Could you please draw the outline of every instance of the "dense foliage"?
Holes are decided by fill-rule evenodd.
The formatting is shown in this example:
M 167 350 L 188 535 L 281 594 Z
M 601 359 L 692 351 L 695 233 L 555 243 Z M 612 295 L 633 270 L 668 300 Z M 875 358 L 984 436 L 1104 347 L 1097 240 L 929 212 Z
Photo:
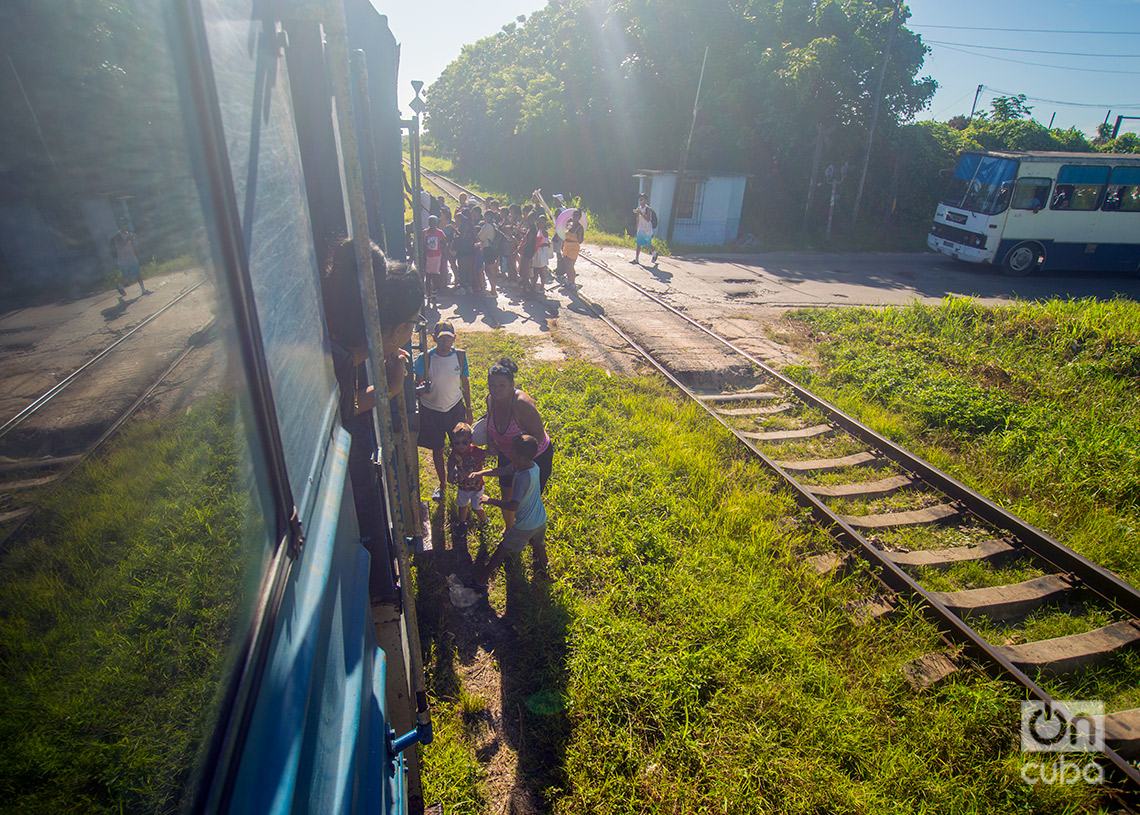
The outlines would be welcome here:
M 993 114 L 951 124 L 913 121 L 934 95 L 936 82 L 920 75 L 927 46 L 903 24 L 909 15 L 905 5 L 896 20 L 889 0 L 860 1 L 753 0 L 696 4 L 672 0 L 552 0 L 545 9 L 504 26 L 499 33 L 468 46 L 428 90 L 428 131 L 437 149 L 456 158 L 458 171 L 491 187 L 522 195 L 537 186 L 581 195 L 594 211 L 624 211 L 635 189 L 632 174 L 638 170 L 676 168 L 692 122 L 692 107 L 705 49 L 709 48 L 688 164 L 690 169 L 750 173 L 743 225 L 767 244 L 797 242 L 804 224 L 818 132 L 825 133 L 818 178 L 807 212 L 808 238 L 824 229 L 831 190 L 823 177 L 823 167 L 850 165 L 836 204 L 836 227 L 848 230 L 891 27 L 897 28 L 890 50 L 857 236 L 861 242 L 880 230 L 912 244 L 925 235 L 942 183 L 938 172 L 953 166 L 958 151 L 968 148 L 1094 150 L 1079 130 L 1055 131 L 1023 118 L 1031 110 L 1022 96 L 997 99 Z M 1104 149 L 1134 150 L 1136 138 L 1125 136 Z
M 438 148 L 456 154 L 461 171 L 476 168 L 491 184 L 514 189 L 543 185 L 583 194 L 592 205 L 623 202 L 633 190 L 631 174 L 637 168 L 663 169 L 676 166 L 687 137 L 705 47 L 710 48 L 688 164 L 693 170 L 728 170 L 752 172 L 750 204 L 766 220 L 798 222 L 810 177 L 817 127 L 821 122 L 828 132 L 822 164 L 857 163 L 872 114 L 872 92 L 892 23 L 892 5 L 886 2 L 778 3 L 767 0 L 696 5 L 673 0 L 555 0 L 544 9 L 465 49 L 429 90 L 428 129 Z M 932 79 L 916 79 L 926 50 L 917 35 L 901 27 L 893 44 L 880 115 L 882 122 L 906 121 L 925 106 L 936 88 Z

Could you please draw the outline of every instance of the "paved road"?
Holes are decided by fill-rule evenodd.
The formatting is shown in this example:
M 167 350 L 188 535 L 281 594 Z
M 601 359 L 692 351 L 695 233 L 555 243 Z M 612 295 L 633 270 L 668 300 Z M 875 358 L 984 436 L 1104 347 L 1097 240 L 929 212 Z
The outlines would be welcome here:
M 755 255 L 692 255 L 679 258 L 661 258 L 655 270 L 647 267 L 641 276 L 704 301 L 719 299 L 725 304 L 788 307 L 904 304 L 912 301 L 935 302 L 947 296 L 975 297 L 984 303 L 998 304 L 1015 299 L 1032 300 L 1054 298 L 1110 298 L 1118 296 L 1140 299 L 1140 278 L 1105 274 L 1059 273 L 1023 278 L 1008 278 L 991 267 L 973 266 L 930 253 L 846 253 L 775 252 Z M 622 272 L 638 268 L 630 263 L 633 250 L 598 248 L 594 252 Z

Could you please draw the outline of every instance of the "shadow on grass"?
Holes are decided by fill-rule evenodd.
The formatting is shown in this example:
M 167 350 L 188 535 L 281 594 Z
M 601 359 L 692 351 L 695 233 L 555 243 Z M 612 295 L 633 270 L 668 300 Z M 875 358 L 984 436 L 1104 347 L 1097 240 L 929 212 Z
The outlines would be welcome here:
M 533 806 L 533 799 L 546 799 L 550 791 L 564 787 L 563 756 L 571 731 L 565 707 L 569 610 L 556 595 L 548 576 L 532 576 L 518 555 L 509 556 L 503 568 L 505 583 L 505 611 L 501 615 L 484 595 L 470 608 L 457 608 L 451 600 L 448 578 L 453 574 L 461 582 L 469 579 L 474 568 L 486 562 L 497 543 L 497 534 L 473 529 L 466 546 L 452 528 L 435 538 L 452 512 L 441 507 L 433 513 L 433 551 L 416 556 L 419 622 L 422 648 L 429 677 L 429 692 L 435 700 L 457 700 L 484 695 L 493 698 L 497 683 L 501 706 L 501 721 L 496 727 L 488 710 L 474 710 L 464 714 L 464 730 L 472 741 L 489 726 L 495 737 L 475 749 L 476 759 L 486 767 L 506 743 L 518 756 L 517 772 L 508 789 L 497 792 L 510 796 L 512 810 Z M 498 679 L 484 668 L 469 671 L 489 654 L 498 668 Z M 465 666 L 471 675 L 466 683 L 462 678 Z

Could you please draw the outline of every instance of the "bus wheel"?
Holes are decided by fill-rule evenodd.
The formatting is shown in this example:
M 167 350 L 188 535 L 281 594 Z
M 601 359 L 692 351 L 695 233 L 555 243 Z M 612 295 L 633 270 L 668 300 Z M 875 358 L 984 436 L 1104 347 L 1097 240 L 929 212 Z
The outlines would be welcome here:
M 1006 256 L 1003 263 L 1004 272 L 1010 276 L 1027 276 L 1035 269 L 1041 259 L 1041 253 L 1038 247 L 1030 243 L 1022 243 L 1014 247 Z

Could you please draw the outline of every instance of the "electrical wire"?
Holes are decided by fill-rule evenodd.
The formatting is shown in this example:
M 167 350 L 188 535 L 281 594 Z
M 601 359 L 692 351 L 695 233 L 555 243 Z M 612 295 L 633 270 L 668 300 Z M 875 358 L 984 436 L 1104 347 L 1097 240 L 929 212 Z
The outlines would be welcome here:
M 907 23 L 907 27 L 914 28 L 951 29 L 955 30 L 1030 33 L 1042 33 L 1076 35 L 1113 35 L 1140 36 L 1140 31 L 1079 31 L 1055 29 L 992 28 L 991 27 L 944 25 Z
M 1042 103 L 1070 107 L 1083 107 L 1105 109 L 1127 109 L 1140 108 L 1140 102 L 1134 103 L 1113 103 L 1109 104 L 1081 103 L 1035 97 L 1026 95 L 1025 100 Z M 1008 96 L 1015 96 L 1020 95 L 1013 92 L 995 88 L 991 86 L 984 86 L 984 91 L 992 92 L 997 95 Z
M 1065 66 L 1059 66 L 1043 63 L 1026 61 L 980 53 L 948 45 L 941 45 L 939 47 L 977 57 L 981 57 L 994 60 L 1030 66 L 1089 73 L 1132 75 L 1140 75 L 1140 71 L 1126 71 Z
M 951 46 L 989 50 L 994 50 L 1034 54 L 1042 54 L 1042 49 L 1026 49 L 966 43 L 948 42 L 924 39 L 924 43 L 943 46 Z M 1127 58 L 1140 58 L 1140 54 L 1111 54 L 1080 52 L 1064 52 L 1051 50 L 1047 53 L 1051 56 L 1067 56 L 1090 57 L 1122 59 Z

